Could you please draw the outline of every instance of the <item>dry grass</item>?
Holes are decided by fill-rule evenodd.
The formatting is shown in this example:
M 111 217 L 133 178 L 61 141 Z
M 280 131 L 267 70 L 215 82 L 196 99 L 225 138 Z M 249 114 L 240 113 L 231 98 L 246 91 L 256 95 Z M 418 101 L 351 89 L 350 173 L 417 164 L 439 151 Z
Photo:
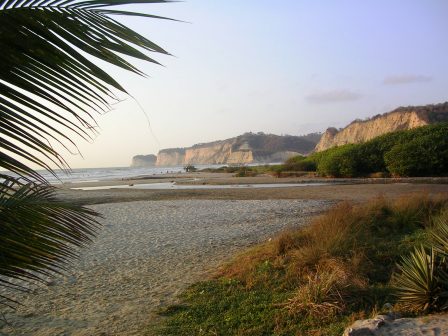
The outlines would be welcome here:
M 219 334 L 257 335 L 261 334 L 296 335 L 341 335 L 345 326 L 357 319 L 364 318 L 380 311 L 386 302 L 394 303 L 390 280 L 402 255 L 408 254 L 413 248 L 428 240 L 428 230 L 448 202 L 448 196 L 432 197 L 420 194 L 407 196 L 394 200 L 380 197 L 362 204 L 342 202 L 323 215 L 314 219 L 307 227 L 282 233 L 277 238 L 248 250 L 220 269 L 215 280 L 198 284 L 188 292 L 186 304 L 170 317 L 169 325 L 174 331 L 169 335 L 174 335 L 183 328 L 204 328 L 208 330 L 219 329 Z
M 323 215 L 316 218 L 306 228 L 284 232 L 275 239 L 254 248 L 238 256 L 221 270 L 217 276 L 241 281 L 248 289 L 266 285 L 292 289 L 297 288 L 295 296 L 287 302 L 288 311 L 300 314 L 308 311 L 314 314 L 332 315 L 345 309 L 346 303 L 355 301 L 352 296 L 359 294 L 372 282 L 386 283 L 395 269 L 401 249 L 411 248 L 405 244 L 393 243 L 417 230 L 431 226 L 433 215 L 440 211 L 447 202 L 446 196 L 430 197 L 424 194 L 417 195 L 413 194 L 393 200 L 380 197 L 363 204 L 355 204 L 347 202 L 340 203 Z M 412 245 L 414 240 L 410 239 L 408 244 Z
M 351 288 L 364 288 L 366 285 L 366 280 L 353 273 L 352 268 L 345 262 L 335 259 L 326 259 L 321 261 L 314 272 L 307 275 L 303 284 L 299 286 L 293 297 L 289 299 L 285 306 L 289 314 L 297 316 L 301 315 L 316 318 L 322 321 L 327 320 L 337 314 L 342 312 L 347 308 L 346 304 L 351 293 Z

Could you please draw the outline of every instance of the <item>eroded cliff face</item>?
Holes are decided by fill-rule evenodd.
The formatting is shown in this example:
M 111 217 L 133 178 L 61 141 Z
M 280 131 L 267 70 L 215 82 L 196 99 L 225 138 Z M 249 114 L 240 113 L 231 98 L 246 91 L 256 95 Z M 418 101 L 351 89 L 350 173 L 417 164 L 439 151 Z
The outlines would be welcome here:
M 405 130 L 430 124 L 431 123 L 448 121 L 448 103 L 441 104 L 415 107 L 402 107 L 385 114 L 377 116 L 369 120 L 363 121 L 355 121 L 346 127 L 340 130 L 333 128 L 329 128 L 322 136 L 319 142 L 316 146 L 315 151 L 322 151 L 335 146 L 339 146 L 351 143 L 357 143 L 364 142 L 381 135 L 395 131 L 401 130 Z
M 152 167 L 156 165 L 157 156 L 151 154 L 149 155 L 139 155 L 135 156 L 132 158 L 131 167 L 135 168 L 148 167 Z
M 184 164 L 185 150 L 181 148 L 177 148 L 175 149 L 166 149 L 159 151 L 158 155 L 157 156 L 156 166 L 175 166 L 182 165 Z
M 176 166 L 190 164 L 240 164 L 261 163 L 282 162 L 295 155 L 309 153 L 314 147 L 317 142 L 317 136 L 305 135 L 307 136 L 280 136 L 269 134 L 257 133 L 259 134 L 247 133 L 240 136 L 220 141 L 196 145 L 186 148 L 165 149 L 160 151 L 157 157 L 157 166 Z
M 198 146 L 194 146 L 191 148 L 187 148 L 186 151 L 184 161 L 185 164 L 223 164 L 227 163 L 229 158 L 231 154 L 232 146 L 234 143 L 234 141 L 223 141 L 221 142 L 211 143 L 210 145 Z

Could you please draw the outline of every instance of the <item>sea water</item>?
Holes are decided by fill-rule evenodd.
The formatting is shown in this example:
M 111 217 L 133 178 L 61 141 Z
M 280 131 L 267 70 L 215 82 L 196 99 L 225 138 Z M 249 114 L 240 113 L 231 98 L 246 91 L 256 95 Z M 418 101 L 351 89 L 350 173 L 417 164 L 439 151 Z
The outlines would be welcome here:
M 55 171 L 56 177 L 46 170 L 38 170 L 38 172 L 52 184 L 70 183 L 91 182 L 105 181 L 124 180 L 135 178 L 151 177 L 155 175 L 176 174 L 185 173 L 184 166 L 173 166 L 169 167 L 149 167 L 143 168 L 121 167 L 97 168 L 84 168 L 72 169 L 70 172 L 57 169 Z M 197 169 L 216 168 L 222 167 L 227 165 L 209 164 L 211 165 L 194 165 Z M 12 176 L 16 175 L 5 171 L 4 173 Z

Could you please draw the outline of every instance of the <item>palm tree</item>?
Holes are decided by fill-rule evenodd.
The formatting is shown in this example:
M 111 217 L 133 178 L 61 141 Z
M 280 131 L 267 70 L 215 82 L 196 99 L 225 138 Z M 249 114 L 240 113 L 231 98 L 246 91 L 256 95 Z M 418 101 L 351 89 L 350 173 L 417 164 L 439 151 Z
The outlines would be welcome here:
M 122 10 L 114 6 L 121 5 L 171 2 L 162 0 L 0 0 L 0 171 L 5 170 L 11 173 L 0 173 L 0 286 L 16 289 L 24 288 L 11 279 L 26 281 L 44 281 L 45 276 L 65 269 L 77 254 L 77 248 L 89 243 L 99 227 L 97 213 L 84 207 L 67 204 L 57 199 L 52 188 L 44 177 L 31 166 L 46 170 L 55 175 L 52 165 L 69 172 L 69 166 L 54 145 L 70 150 L 77 147 L 73 138 L 92 140 L 96 130 L 95 115 L 108 111 L 117 99 L 114 92 L 120 91 L 126 93 L 125 89 L 106 72 L 91 60 L 97 58 L 140 75 L 145 75 L 119 54 L 159 64 L 156 60 L 148 56 L 148 52 L 168 54 L 164 49 L 112 18 L 119 15 L 166 19 L 158 16 Z

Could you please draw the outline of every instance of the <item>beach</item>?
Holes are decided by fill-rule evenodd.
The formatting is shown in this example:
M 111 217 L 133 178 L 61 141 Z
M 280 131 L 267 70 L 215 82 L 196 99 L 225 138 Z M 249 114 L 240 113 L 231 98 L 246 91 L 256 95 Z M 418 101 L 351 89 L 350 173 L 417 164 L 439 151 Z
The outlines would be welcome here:
M 101 221 L 104 225 L 93 245 L 82 251 L 80 260 L 74 262 L 73 269 L 64 277 L 57 276 L 51 280 L 50 286 L 37 286 L 32 293 L 14 296 L 24 304 L 14 313 L 7 313 L 5 317 L 11 325 L 1 328 L 1 335 L 142 335 L 154 310 L 174 301 L 177 294 L 187 286 L 203 277 L 236 252 L 252 244 L 268 239 L 281 230 L 305 224 L 310 217 L 328 206 L 329 202 L 293 200 L 240 200 L 236 201 L 222 200 L 175 200 L 171 201 L 143 201 L 95 205 L 90 207 L 105 216 Z
M 102 214 L 101 222 L 103 226 L 93 244 L 87 249 L 82 250 L 80 259 L 73 262 L 73 267 L 63 276 L 56 276 L 50 280 L 49 286 L 35 286 L 31 293 L 15 294 L 15 298 L 24 304 L 15 312 L 9 311 L 4 315 L 9 324 L 0 328 L 0 335 L 144 335 L 155 317 L 154 311 L 176 301 L 176 296 L 189 285 L 212 275 L 221 264 L 249 246 L 273 238 L 277 232 L 305 225 L 311 218 L 327 209 L 338 201 L 347 200 L 360 201 L 378 196 L 395 197 L 402 194 L 413 193 L 435 194 L 448 192 L 448 184 L 420 183 L 356 183 L 320 184 L 283 188 L 278 187 L 266 188 L 190 189 L 182 190 L 132 189 L 138 183 L 160 183 L 160 179 L 138 179 L 134 180 L 70 184 L 58 189 L 59 198 L 86 205 Z M 182 175 L 165 177 L 164 182 L 174 181 L 191 185 L 279 183 L 300 181 L 296 179 L 274 179 L 270 177 L 240 179 L 229 176 L 196 175 L 192 178 Z M 128 189 L 76 190 L 71 188 L 111 185 L 129 185 Z
M 287 199 L 328 200 L 337 201 L 346 200 L 360 202 L 379 196 L 394 197 L 410 193 L 424 193 L 435 194 L 448 192 L 448 178 L 434 178 L 342 179 L 296 177 L 278 178 L 268 175 L 253 177 L 235 177 L 231 174 L 219 173 L 205 173 L 200 172 L 187 174 L 170 174 L 134 179 L 68 183 L 58 187 L 58 193 L 61 198 L 80 204 L 96 204 L 145 200 L 207 199 L 248 200 Z M 166 184 L 173 183 L 179 185 L 188 186 L 192 189 L 140 189 L 135 187 L 140 185 L 155 184 Z M 297 187 L 285 188 L 281 187 L 257 188 L 266 184 L 276 185 L 291 184 L 297 184 Z M 214 186 L 223 186 L 235 186 L 235 188 L 215 189 Z M 82 188 L 91 188 L 93 187 L 105 188 L 97 190 L 82 190 Z M 237 187 L 251 184 L 252 188 L 239 188 Z M 208 188 L 194 189 L 195 186 Z

